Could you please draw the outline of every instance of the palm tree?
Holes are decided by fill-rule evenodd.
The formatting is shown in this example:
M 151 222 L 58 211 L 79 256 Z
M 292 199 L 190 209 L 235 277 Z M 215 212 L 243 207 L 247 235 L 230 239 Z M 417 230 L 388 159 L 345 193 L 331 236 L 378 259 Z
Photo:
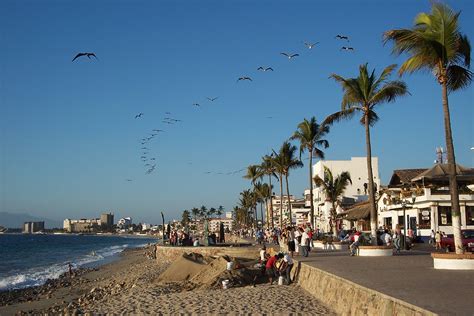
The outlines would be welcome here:
M 221 217 L 221 216 L 224 212 L 224 207 L 221 205 L 220 205 L 217 210 L 216 214 L 220 219 Z
M 280 206 L 279 210 L 280 216 L 279 221 L 280 229 L 284 228 L 283 227 L 283 185 L 284 165 L 284 161 L 281 155 L 278 154 L 274 151 L 272 159 L 272 164 L 274 168 L 274 171 L 278 176 L 279 181 L 280 185 Z M 272 214 L 272 222 L 273 220 L 273 212 Z
M 331 213 L 330 220 L 330 226 L 335 236 L 337 233 L 337 228 L 335 224 L 336 217 L 337 213 L 337 204 L 340 198 L 343 194 L 349 184 L 352 184 L 351 178 L 349 172 L 343 172 L 334 179 L 333 175 L 330 169 L 324 166 L 324 179 L 321 179 L 317 174 L 313 179 L 316 186 L 322 187 L 328 200 L 329 199 L 332 205 L 330 212 Z
M 254 218 L 252 221 L 254 221 L 254 225 L 255 225 L 257 220 L 256 215 L 256 196 L 253 191 L 252 191 L 248 189 L 246 190 L 245 190 L 240 193 L 241 197 L 239 201 L 241 208 L 245 209 L 247 213 L 248 214 L 252 213 L 254 214 Z M 250 217 L 248 222 L 246 222 L 246 224 L 250 221 Z
M 262 175 L 259 169 L 259 165 L 249 165 L 247 168 L 247 173 L 243 177 L 243 178 L 250 179 L 252 184 L 254 187 L 254 193 L 255 191 L 255 187 L 257 179 L 262 177 Z M 257 217 L 257 212 L 256 205 L 258 202 L 258 198 L 256 195 L 251 197 L 256 200 L 255 201 L 255 223 L 253 224 L 257 225 L 258 222 Z
M 271 188 L 270 188 L 269 184 L 265 183 L 261 184 L 262 183 L 258 182 L 255 187 L 255 192 L 257 195 L 261 204 L 261 212 L 262 226 L 264 222 L 265 223 L 266 223 L 268 228 L 268 224 L 269 220 L 268 218 L 269 212 L 267 208 L 266 212 L 267 216 L 265 218 L 263 215 L 263 211 L 262 204 L 265 204 L 266 208 L 268 207 L 268 199 L 271 198 L 272 192 Z
M 286 186 L 289 216 L 290 226 L 292 223 L 292 207 L 290 201 L 289 181 L 288 180 L 291 169 L 302 167 L 303 165 L 301 161 L 295 157 L 297 149 L 297 147 L 291 144 L 289 141 L 285 141 L 280 149 L 279 155 L 283 156 L 282 157 L 284 174 Z
M 194 217 L 194 221 L 197 221 L 197 217 L 199 216 L 200 210 L 197 208 L 195 207 L 191 209 L 191 212 Z
M 372 156 L 370 134 L 370 127 L 374 125 L 378 119 L 378 114 L 374 111 L 375 107 L 385 102 L 391 102 L 395 101 L 397 97 L 409 94 L 406 85 L 403 81 L 386 81 L 397 65 L 391 65 L 385 68 L 377 79 L 374 69 L 370 74 L 367 68 L 367 64 L 364 64 L 359 67 L 359 76 L 356 78 L 344 78 L 333 73 L 331 77 L 341 84 L 344 93 L 341 105 L 341 110 L 327 117 L 322 125 L 329 125 L 340 120 L 352 118 L 356 113 L 362 114 L 360 121 L 365 128 L 366 147 L 367 153 L 368 185 L 368 189 L 370 205 L 371 231 L 372 238 L 374 245 L 377 241 L 376 233 L 377 223 L 377 212 L 375 200 L 372 165 Z
M 187 227 L 190 221 L 190 212 L 188 210 L 184 210 L 182 214 L 182 220 L 181 222 L 183 227 Z
M 207 209 L 203 204 L 199 210 L 199 216 L 202 218 L 207 218 Z
M 262 175 L 259 169 L 259 166 L 257 165 L 250 165 L 247 167 L 247 171 L 246 175 L 243 176 L 243 178 L 251 180 L 251 183 L 254 185 L 257 179 L 262 177 Z
M 274 228 L 273 206 L 273 195 L 272 188 L 273 190 L 272 181 L 272 177 L 278 178 L 277 177 L 275 173 L 275 167 L 273 163 L 273 152 L 272 155 L 266 155 L 262 158 L 262 162 L 259 168 L 262 175 L 268 175 L 269 180 L 268 184 L 270 191 L 270 197 L 269 195 L 270 203 L 270 208 L 269 212 L 268 210 L 266 211 L 270 213 L 270 217 L 271 227 Z
M 311 117 L 309 121 L 305 118 L 298 126 L 298 130 L 294 132 L 293 136 L 289 139 L 300 141 L 300 160 L 303 152 L 307 150 L 309 154 L 309 167 L 310 211 L 310 219 L 312 227 L 314 227 L 314 207 L 312 183 L 313 175 L 313 156 L 324 159 L 324 152 L 317 147 L 322 147 L 326 148 L 330 145 L 327 140 L 321 138 L 329 132 L 329 126 L 325 125 L 320 126 L 317 122 L 315 117 Z
M 416 16 L 413 29 L 401 29 L 391 30 L 384 33 L 384 42 L 394 41 L 393 53 L 398 55 L 406 52 L 410 56 L 402 65 L 399 71 L 400 76 L 406 72 L 411 73 L 421 70 L 428 70 L 434 74 L 442 89 L 442 104 L 444 119 L 445 137 L 448 161 L 449 182 L 452 206 L 452 221 L 456 253 L 462 253 L 461 225 L 458 187 L 456 177 L 456 167 L 454 146 L 453 142 L 448 97 L 449 92 L 465 88 L 471 83 L 473 73 L 469 70 L 470 66 L 470 56 L 471 48 L 468 38 L 460 32 L 458 21 L 460 12 L 456 13 L 445 4 L 433 2 L 431 14 L 421 13 Z

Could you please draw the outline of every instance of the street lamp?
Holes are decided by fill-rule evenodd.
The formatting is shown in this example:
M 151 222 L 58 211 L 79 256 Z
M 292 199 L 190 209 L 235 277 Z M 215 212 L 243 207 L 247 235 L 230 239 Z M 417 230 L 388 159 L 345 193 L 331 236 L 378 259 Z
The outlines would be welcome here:
M 403 249 L 408 250 L 408 246 L 406 242 L 407 231 L 408 219 L 407 221 L 406 210 L 406 205 L 409 203 L 405 198 L 402 202 L 403 211 L 404 225 L 404 235 L 402 240 L 403 244 L 403 246 L 402 244 Z M 416 195 L 414 191 L 411 196 L 412 197 L 411 206 L 412 204 L 412 208 L 414 204 L 416 199 Z

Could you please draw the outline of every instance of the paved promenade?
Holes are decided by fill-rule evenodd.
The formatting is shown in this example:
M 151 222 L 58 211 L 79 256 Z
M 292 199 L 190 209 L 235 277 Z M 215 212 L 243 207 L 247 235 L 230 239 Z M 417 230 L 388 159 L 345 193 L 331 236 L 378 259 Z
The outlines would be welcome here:
M 295 259 L 358 284 L 372 289 L 441 315 L 474 315 L 473 299 L 474 287 L 474 271 L 433 270 L 433 260 L 430 255 L 432 248 L 419 244 L 417 249 L 403 252 L 392 257 L 350 257 L 348 251 L 335 251 L 313 250 L 307 258 L 295 257 Z

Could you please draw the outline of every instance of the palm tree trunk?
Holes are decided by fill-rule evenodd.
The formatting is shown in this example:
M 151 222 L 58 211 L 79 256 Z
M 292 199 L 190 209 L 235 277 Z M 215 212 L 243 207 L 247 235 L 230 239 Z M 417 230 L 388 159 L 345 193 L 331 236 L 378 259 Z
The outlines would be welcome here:
M 373 180 L 373 175 L 371 159 L 372 157 L 371 152 L 370 129 L 369 122 L 368 111 L 366 111 L 365 118 L 365 132 L 366 136 L 367 158 L 368 180 L 368 188 L 370 207 L 370 218 L 371 228 L 372 244 L 377 246 L 377 236 L 376 232 L 377 228 L 377 209 L 375 204 L 375 200 Z
M 290 226 L 292 226 L 292 210 L 290 200 L 289 184 L 288 181 L 288 174 L 285 174 L 286 187 L 287 193 L 287 198 L 289 214 L 289 218 Z
M 262 220 L 262 230 L 263 228 L 264 221 L 263 210 L 263 202 L 260 203 L 261 222 Z
M 447 89 L 446 80 L 443 80 L 442 85 L 442 98 L 444 118 L 445 132 L 447 155 L 448 161 L 449 183 L 451 199 L 451 203 L 452 223 L 453 229 L 455 250 L 457 254 L 463 253 L 463 249 L 461 235 L 461 222 L 460 213 L 459 196 L 456 175 L 456 167 L 454 147 L 451 128 Z
M 279 175 L 280 183 L 280 229 L 284 228 L 283 227 L 283 183 L 282 174 Z
M 309 185 L 310 193 L 310 215 L 311 227 L 315 228 L 314 215 L 314 208 L 313 187 L 312 183 L 313 179 L 312 162 L 313 152 L 312 154 L 313 149 L 311 148 L 310 147 L 309 154 L 309 173 L 310 177 L 309 181 L 310 187 Z
M 270 208 L 271 224 L 272 230 L 274 227 L 274 220 L 273 207 L 272 198 L 273 194 L 272 185 L 271 179 L 272 175 L 271 173 L 269 176 L 270 195 Z

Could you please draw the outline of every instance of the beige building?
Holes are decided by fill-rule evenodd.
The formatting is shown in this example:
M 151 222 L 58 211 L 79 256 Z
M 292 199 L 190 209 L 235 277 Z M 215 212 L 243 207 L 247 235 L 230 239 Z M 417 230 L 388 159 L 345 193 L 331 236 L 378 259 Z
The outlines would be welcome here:
M 101 224 L 101 220 L 99 219 L 65 219 L 63 223 L 63 229 L 68 232 L 72 233 L 93 232 L 98 231 L 100 228 Z

